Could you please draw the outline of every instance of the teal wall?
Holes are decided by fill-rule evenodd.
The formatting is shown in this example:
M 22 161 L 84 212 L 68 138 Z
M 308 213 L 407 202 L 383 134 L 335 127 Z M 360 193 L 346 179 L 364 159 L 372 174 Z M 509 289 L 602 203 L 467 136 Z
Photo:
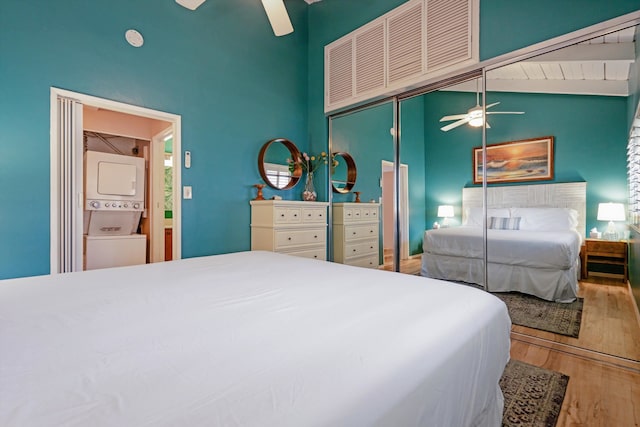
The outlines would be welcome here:
M 626 172 L 626 146 L 627 142 L 626 121 L 627 98 L 621 97 L 502 93 L 496 92 L 487 94 L 487 103 L 500 101 L 500 105 L 495 107 L 496 111 L 524 111 L 525 115 L 493 115 L 488 117 L 491 128 L 487 130 L 487 143 L 490 144 L 552 135 L 555 139 L 555 179 L 551 181 L 541 181 L 539 183 L 587 181 L 587 230 L 596 227 L 601 231 L 606 224 L 596 220 L 598 202 L 627 202 Z M 442 115 L 466 110 L 475 104 L 474 94 L 451 92 L 438 92 L 425 95 L 425 130 L 427 171 L 426 180 L 426 194 L 438 196 L 437 200 L 427 200 L 427 212 L 435 212 L 440 201 L 449 200 L 460 210 L 462 186 L 472 186 L 472 149 L 482 144 L 480 130 L 464 126 L 444 133 L 440 129 L 439 119 Z M 437 220 L 433 214 L 427 217 L 427 223 Z
M 543 41 L 638 10 L 640 6 L 639 0 L 613 0 L 609 1 L 595 0 L 551 0 L 529 1 L 499 0 L 480 0 L 481 11 L 480 16 L 480 56 L 482 60 L 490 58 Z
M 0 2 L 0 200 L 0 278 L 49 273 L 49 113 L 50 86 L 182 115 L 182 149 L 192 151 L 192 168 L 182 170 L 183 185 L 192 185 L 194 199 L 183 201 L 182 236 L 183 257 L 189 257 L 249 249 L 250 241 L 248 200 L 256 194 L 252 185 L 260 181 L 255 158 L 263 142 L 281 136 L 292 140 L 303 150 L 324 151 L 327 139 L 327 120 L 323 112 L 323 49 L 326 44 L 399 5 L 404 0 L 327 0 L 309 5 L 301 0 L 287 0 L 286 5 L 296 31 L 291 35 L 275 38 L 258 0 L 208 1 L 193 13 L 168 0 L 116 0 L 96 2 L 69 0 L 63 2 L 6 0 Z M 487 58 L 638 9 L 637 0 L 582 1 L 579 8 L 574 1 L 541 0 L 532 6 L 506 0 L 481 0 L 481 56 Z M 145 46 L 137 49 L 126 44 L 122 35 L 129 28 L 137 28 L 145 38 Z M 277 192 L 265 188 L 265 198 L 275 194 L 297 199 L 299 191 Z M 419 134 L 421 130 L 403 129 L 405 133 Z
M 250 218 L 249 199 L 255 196 L 254 183 L 260 182 L 256 160 L 261 145 L 269 139 L 283 137 L 294 140 L 302 150 L 308 146 L 307 111 L 307 4 L 300 0 L 286 2 L 296 32 L 283 37 L 275 37 L 260 2 L 255 0 L 207 1 L 195 12 L 184 9 L 172 0 L 46 1 L 3 0 L 0 4 L 0 215 L 0 278 L 14 277 L 49 273 L 49 163 L 50 86 L 182 115 L 182 148 L 192 152 L 192 168 L 182 170 L 182 183 L 193 187 L 193 199 L 183 201 L 182 236 L 183 257 L 188 257 L 250 249 Z M 145 38 L 144 46 L 136 49 L 125 43 L 124 34 L 128 28 L 136 28 Z M 265 189 L 265 197 L 274 194 Z

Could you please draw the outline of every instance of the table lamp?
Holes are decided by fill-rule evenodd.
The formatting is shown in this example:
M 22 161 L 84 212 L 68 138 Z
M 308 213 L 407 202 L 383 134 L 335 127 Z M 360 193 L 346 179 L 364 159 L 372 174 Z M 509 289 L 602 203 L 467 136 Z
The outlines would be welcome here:
M 439 205 L 438 208 L 437 216 L 440 217 L 444 218 L 442 223 L 442 227 L 448 227 L 448 218 L 450 218 L 454 217 L 454 207 L 451 205 Z
M 624 205 L 621 203 L 600 203 L 598 206 L 597 221 L 609 221 L 607 230 L 603 234 L 603 239 L 608 240 L 618 240 L 619 238 L 614 222 L 615 221 L 624 221 L 625 219 Z

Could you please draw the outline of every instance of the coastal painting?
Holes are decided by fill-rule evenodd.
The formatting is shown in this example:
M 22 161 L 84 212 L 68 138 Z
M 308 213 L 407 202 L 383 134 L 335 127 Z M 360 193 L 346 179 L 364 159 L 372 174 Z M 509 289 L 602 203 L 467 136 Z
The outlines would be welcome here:
M 487 145 L 486 159 L 487 163 L 487 183 L 502 183 L 541 180 L 551 180 L 554 176 L 553 159 L 554 147 L 554 137 L 549 135 L 544 137 Z M 475 147 L 473 151 L 473 162 L 474 184 L 482 184 L 483 170 L 483 164 L 482 147 Z

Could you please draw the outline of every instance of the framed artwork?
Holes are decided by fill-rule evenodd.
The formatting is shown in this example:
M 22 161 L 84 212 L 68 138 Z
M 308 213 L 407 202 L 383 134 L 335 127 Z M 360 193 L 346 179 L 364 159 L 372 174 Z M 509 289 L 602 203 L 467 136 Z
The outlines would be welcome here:
M 549 135 L 544 137 L 487 145 L 487 183 L 498 183 L 519 182 L 541 180 L 550 180 L 554 178 L 554 137 Z M 482 183 L 483 168 L 482 147 L 475 147 L 473 151 L 473 180 L 474 184 Z

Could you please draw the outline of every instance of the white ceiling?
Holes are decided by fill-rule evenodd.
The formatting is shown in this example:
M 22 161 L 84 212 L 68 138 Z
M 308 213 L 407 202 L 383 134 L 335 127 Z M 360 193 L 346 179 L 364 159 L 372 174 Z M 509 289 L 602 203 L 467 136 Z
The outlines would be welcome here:
M 614 33 L 530 59 L 487 72 L 487 91 L 573 94 L 623 96 L 629 96 L 629 78 L 630 68 L 635 59 L 634 39 L 635 28 L 631 27 Z M 448 90 L 467 91 L 476 91 L 475 80 L 457 85 Z

